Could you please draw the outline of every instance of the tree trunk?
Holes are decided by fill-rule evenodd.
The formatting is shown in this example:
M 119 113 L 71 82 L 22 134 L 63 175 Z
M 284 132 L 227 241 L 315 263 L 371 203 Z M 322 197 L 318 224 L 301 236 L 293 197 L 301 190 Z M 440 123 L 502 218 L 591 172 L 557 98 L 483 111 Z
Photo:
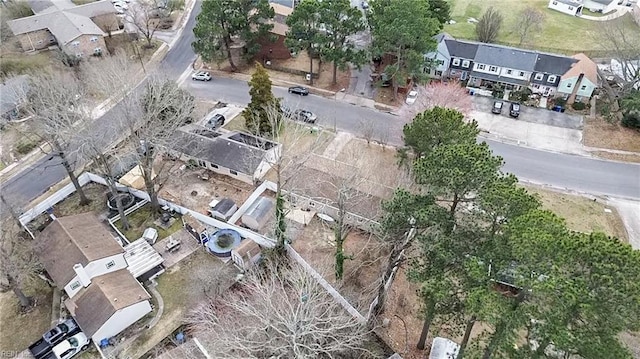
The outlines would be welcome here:
M 116 206 L 119 214 L 122 227 L 125 232 L 127 230 L 131 227 L 125 214 L 125 210 L 122 203 L 122 197 L 120 196 L 114 181 L 110 176 L 106 176 L 107 184 L 112 195 L 116 200 Z
M 80 205 L 83 206 L 87 205 L 91 202 L 86 196 L 82 188 L 79 183 L 77 178 L 68 160 L 64 151 L 58 150 L 58 156 L 60 157 L 63 166 L 67 172 L 69 177 L 75 188 L 80 198 Z M 59 148 L 57 145 L 55 147 Z
M 422 331 L 417 345 L 417 349 L 424 350 L 426 346 L 426 340 L 429 332 L 430 326 L 435 316 L 435 301 L 428 300 L 427 307 L 425 311 L 425 319 L 423 325 Z
M 336 245 L 335 258 L 335 274 L 336 280 L 341 280 L 343 277 L 345 256 L 343 247 L 345 238 L 344 231 L 345 231 L 344 224 L 344 218 L 346 214 L 344 209 L 346 198 L 345 200 L 340 192 L 339 196 L 338 211 L 338 218 L 334 232 Z
M 459 348 L 458 354 L 456 358 L 457 359 L 461 359 L 463 358 L 466 347 L 470 338 L 471 332 L 475 324 L 476 320 L 476 316 L 472 316 L 467 323 L 462 341 Z
M 224 42 L 228 60 L 231 68 L 232 73 L 237 71 L 237 67 L 233 61 L 232 57 L 231 48 L 230 49 L 231 44 L 231 40 L 229 35 L 224 36 Z
M 503 336 L 507 329 L 508 321 L 507 319 L 504 319 L 498 323 L 489 343 L 485 349 L 483 354 L 482 359 L 490 359 L 494 352 L 497 348 L 500 341 L 502 340 Z M 514 312 L 525 299 L 526 288 L 523 288 L 516 298 L 511 308 L 511 312 Z
M 8 283 L 12 290 L 18 299 L 23 310 L 28 308 L 33 305 L 33 298 L 26 296 L 13 276 L 7 274 L 6 276 Z
M 334 60 L 333 65 L 333 71 L 332 84 L 335 85 L 337 84 L 337 68 L 338 66 L 336 62 Z
M 282 195 L 280 187 L 281 186 L 278 182 L 276 194 L 276 210 L 275 208 L 276 216 L 276 232 L 275 234 L 277 242 L 276 245 L 276 250 L 283 255 L 286 241 L 286 225 L 284 209 L 284 199 Z
M 312 46 L 309 50 L 310 64 L 310 79 L 309 83 L 312 87 L 313 83 L 313 48 Z

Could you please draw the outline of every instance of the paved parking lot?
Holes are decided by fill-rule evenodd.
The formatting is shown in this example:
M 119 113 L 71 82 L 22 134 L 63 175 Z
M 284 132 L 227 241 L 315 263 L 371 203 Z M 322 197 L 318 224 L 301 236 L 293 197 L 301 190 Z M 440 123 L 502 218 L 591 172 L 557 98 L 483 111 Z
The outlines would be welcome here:
M 577 130 L 583 129 L 583 120 L 582 116 L 565 113 L 559 113 L 542 108 L 521 106 L 521 111 L 520 116 L 516 119 L 509 117 L 509 101 L 502 101 L 505 103 L 501 115 L 494 115 L 490 113 L 493 105 L 494 99 L 489 97 L 479 96 L 472 96 L 474 110 L 496 116 L 500 116 L 512 119 L 515 121 L 522 121 Z

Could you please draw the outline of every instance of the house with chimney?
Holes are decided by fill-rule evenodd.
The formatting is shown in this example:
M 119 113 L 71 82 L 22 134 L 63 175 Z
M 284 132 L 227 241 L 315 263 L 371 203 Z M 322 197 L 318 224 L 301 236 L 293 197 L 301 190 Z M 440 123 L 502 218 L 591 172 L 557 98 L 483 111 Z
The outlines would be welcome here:
M 597 64 L 584 54 L 580 53 L 572 56 L 575 61 L 565 74 L 561 78 L 558 87 L 558 95 L 563 97 L 569 103 L 588 101 L 597 87 L 598 79 Z
M 46 271 L 58 288 L 66 293 L 65 305 L 85 334 L 96 342 L 113 337 L 143 317 L 151 311 L 150 296 L 144 288 L 127 269 L 124 250 L 106 226 L 94 213 L 84 213 L 76 215 L 57 218 L 40 232 L 36 237 L 36 253 Z

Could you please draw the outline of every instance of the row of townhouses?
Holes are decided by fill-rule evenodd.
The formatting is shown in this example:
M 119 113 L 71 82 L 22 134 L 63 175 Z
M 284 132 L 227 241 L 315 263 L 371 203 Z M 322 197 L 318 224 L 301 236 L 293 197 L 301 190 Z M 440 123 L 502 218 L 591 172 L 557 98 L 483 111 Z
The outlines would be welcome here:
M 435 61 L 435 65 L 426 71 L 434 78 L 453 78 L 466 81 L 468 88 L 483 89 L 490 89 L 497 85 L 507 90 L 518 91 L 529 88 L 533 93 L 549 97 L 562 97 L 570 101 L 588 101 L 597 86 L 597 65 L 584 54 L 577 54 L 571 57 L 492 44 L 455 39 L 446 34 L 440 34 L 435 37 L 437 42 L 437 50 L 425 56 Z

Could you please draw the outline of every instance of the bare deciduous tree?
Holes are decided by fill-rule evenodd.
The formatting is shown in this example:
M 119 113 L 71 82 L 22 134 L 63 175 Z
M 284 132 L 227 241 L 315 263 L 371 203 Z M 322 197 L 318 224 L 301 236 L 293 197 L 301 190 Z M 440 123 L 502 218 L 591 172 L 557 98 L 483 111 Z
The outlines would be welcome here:
M 210 302 L 194 310 L 188 320 L 192 328 L 206 349 L 220 357 L 231 358 L 261 357 L 296 358 L 343 357 L 366 353 L 364 346 L 369 334 L 365 326 L 346 312 L 325 290 L 322 286 L 301 267 L 295 263 L 287 269 L 269 262 L 264 267 L 250 270 L 242 280 L 219 299 Z
M 515 25 L 514 30 L 519 36 L 519 46 L 525 43 L 528 39 L 532 31 L 537 31 L 541 29 L 543 23 L 545 18 L 545 14 L 541 11 L 533 7 L 529 6 L 522 11 L 520 15 L 519 20 Z
M 6 282 L 2 285 L 13 291 L 20 303 L 21 309 L 25 310 L 34 304 L 33 299 L 24 293 L 24 285 L 30 281 L 35 279 L 37 272 L 42 268 L 36 257 L 32 247 L 32 243 L 27 233 L 20 228 L 17 223 L 5 221 L 0 226 L 0 273 Z
M 68 74 L 60 73 L 45 73 L 33 78 L 30 82 L 27 97 L 28 101 L 24 108 L 32 115 L 36 134 L 43 141 L 51 147 L 51 154 L 58 157 L 77 191 L 80 198 L 80 205 L 85 205 L 90 202 L 79 183 L 74 171 L 74 164 L 77 148 L 74 143 L 79 140 L 78 126 L 82 126 L 89 117 L 85 88 L 78 79 Z
M 157 2 L 152 0 L 153 1 L 141 1 L 131 5 L 125 14 L 124 21 L 132 25 L 136 30 L 145 39 L 147 48 L 152 48 L 153 46 L 152 40 L 157 30 L 161 29 L 162 22 L 161 18 L 165 18 L 169 15 L 165 13 L 171 10 L 159 8 Z
M 482 16 L 476 24 L 475 30 L 478 41 L 486 43 L 493 43 L 497 38 L 499 34 L 503 21 L 503 17 L 500 12 L 496 10 L 492 7 L 489 7 Z
M 465 87 L 458 81 L 441 82 L 437 81 L 433 81 L 427 85 L 421 85 L 417 87 L 418 95 L 416 102 L 412 105 L 404 105 L 401 110 L 401 115 L 406 121 L 410 121 L 414 119 L 416 115 L 437 106 L 441 107 L 454 109 L 466 116 L 473 108 L 472 100 Z

